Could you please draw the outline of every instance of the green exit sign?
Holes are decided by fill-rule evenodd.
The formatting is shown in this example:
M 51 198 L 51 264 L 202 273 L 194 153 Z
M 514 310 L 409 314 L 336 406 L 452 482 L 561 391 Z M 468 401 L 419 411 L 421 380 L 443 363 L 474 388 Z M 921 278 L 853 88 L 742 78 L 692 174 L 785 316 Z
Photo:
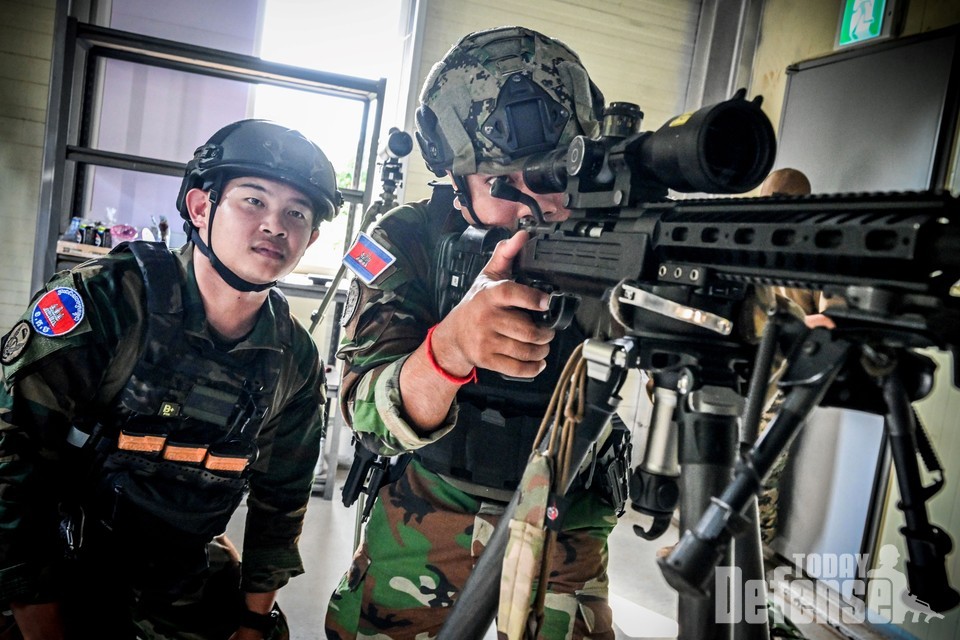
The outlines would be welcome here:
M 891 7 L 893 3 L 886 0 L 845 0 L 841 16 L 837 42 L 837 46 L 841 47 L 860 43 L 890 34 L 891 12 Z

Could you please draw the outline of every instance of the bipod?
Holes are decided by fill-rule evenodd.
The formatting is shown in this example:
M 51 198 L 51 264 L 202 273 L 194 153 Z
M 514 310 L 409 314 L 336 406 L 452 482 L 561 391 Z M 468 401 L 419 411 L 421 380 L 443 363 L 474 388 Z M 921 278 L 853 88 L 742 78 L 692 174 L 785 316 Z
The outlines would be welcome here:
M 906 564 L 910 595 L 925 603 L 934 611 L 941 613 L 953 608 L 960 602 L 960 594 L 950 586 L 946 573 L 945 557 L 954 548 L 950 536 L 929 521 L 925 503 L 943 487 L 942 470 L 910 404 L 910 400 L 899 371 L 895 367 L 881 378 L 883 396 L 888 408 L 885 423 L 885 427 L 897 476 L 900 499 L 897 506 L 904 514 L 905 525 L 899 532 L 904 536 L 909 557 Z M 931 485 L 923 487 L 917 458 L 919 453 L 929 471 L 939 475 Z
M 948 535 L 928 521 L 925 502 L 942 486 L 941 480 L 928 487 L 922 486 L 917 459 L 918 451 L 931 469 L 932 450 L 927 443 L 918 447 L 917 426 L 910 402 L 928 393 L 931 366 L 928 358 L 910 353 L 904 348 L 872 347 L 859 338 L 821 328 L 803 334 L 788 357 L 789 364 L 780 385 L 787 392 L 776 416 L 752 449 L 739 461 L 733 478 L 692 527 L 686 527 L 679 543 L 659 564 L 667 582 L 683 596 L 715 601 L 715 569 L 727 556 L 732 538 L 743 533 L 749 522 L 744 516 L 780 453 L 788 446 L 813 408 L 821 404 L 847 406 L 886 415 L 885 425 L 901 491 L 900 509 L 904 512 L 906 525 L 902 530 L 910 557 L 907 566 L 911 594 L 937 611 L 945 611 L 960 602 L 960 596 L 948 583 L 943 559 L 953 546 Z M 721 612 L 702 611 L 715 620 Z M 867 380 L 873 380 L 872 395 Z

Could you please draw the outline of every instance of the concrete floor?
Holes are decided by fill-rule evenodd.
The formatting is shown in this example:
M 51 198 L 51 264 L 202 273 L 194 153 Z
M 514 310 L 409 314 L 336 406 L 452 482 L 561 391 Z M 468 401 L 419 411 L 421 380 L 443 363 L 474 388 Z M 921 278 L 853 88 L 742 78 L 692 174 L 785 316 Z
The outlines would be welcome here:
M 632 524 L 649 524 L 629 507 L 609 539 L 611 599 L 616 630 L 616 640 L 671 640 L 677 637 L 677 594 L 666 583 L 656 563 L 656 551 L 661 547 L 674 544 L 678 538 L 677 528 L 673 525 L 659 540 L 647 541 L 633 534 Z M 323 640 L 323 620 L 328 599 L 349 564 L 353 552 L 356 521 L 354 508 L 346 509 L 340 501 L 340 492 L 346 472 L 342 468 L 338 470 L 333 500 L 324 500 L 319 492 L 311 498 L 300 546 L 307 573 L 294 579 L 280 591 L 279 601 L 290 623 L 292 640 Z M 882 640 L 883 636 L 863 625 L 841 631 L 824 624 L 808 624 L 800 627 L 807 640 Z M 228 534 L 239 546 L 242 541 L 242 526 L 247 510 L 242 504 L 229 525 Z M 495 634 L 491 628 L 483 640 L 495 640 Z M 774 588 L 775 598 L 782 598 L 783 589 Z M 768 565 L 768 578 L 772 575 Z

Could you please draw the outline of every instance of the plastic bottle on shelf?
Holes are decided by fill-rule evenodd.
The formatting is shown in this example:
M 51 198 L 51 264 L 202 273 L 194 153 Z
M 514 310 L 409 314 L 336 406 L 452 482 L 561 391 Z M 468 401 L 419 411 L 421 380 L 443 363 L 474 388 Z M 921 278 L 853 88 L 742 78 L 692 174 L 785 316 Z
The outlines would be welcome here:
M 68 228 L 61 237 L 62 240 L 72 242 L 82 242 L 82 233 L 80 230 L 81 218 L 76 216 L 71 218 L 70 224 Z

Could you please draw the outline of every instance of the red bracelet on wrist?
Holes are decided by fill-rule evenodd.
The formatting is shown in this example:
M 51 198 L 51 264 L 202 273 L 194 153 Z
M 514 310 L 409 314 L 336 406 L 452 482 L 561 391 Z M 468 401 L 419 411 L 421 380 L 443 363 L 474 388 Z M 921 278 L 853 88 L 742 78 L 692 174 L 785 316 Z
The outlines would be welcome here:
M 428 361 L 432 368 L 436 372 L 446 380 L 454 384 L 463 385 L 472 382 L 476 382 L 477 378 L 476 366 L 473 368 L 467 376 L 462 377 L 454 376 L 443 369 L 436 360 L 433 352 L 432 343 L 432 336 L 437 325 L 435 325 L 428 330 L 426 338 L 426 353 Z

